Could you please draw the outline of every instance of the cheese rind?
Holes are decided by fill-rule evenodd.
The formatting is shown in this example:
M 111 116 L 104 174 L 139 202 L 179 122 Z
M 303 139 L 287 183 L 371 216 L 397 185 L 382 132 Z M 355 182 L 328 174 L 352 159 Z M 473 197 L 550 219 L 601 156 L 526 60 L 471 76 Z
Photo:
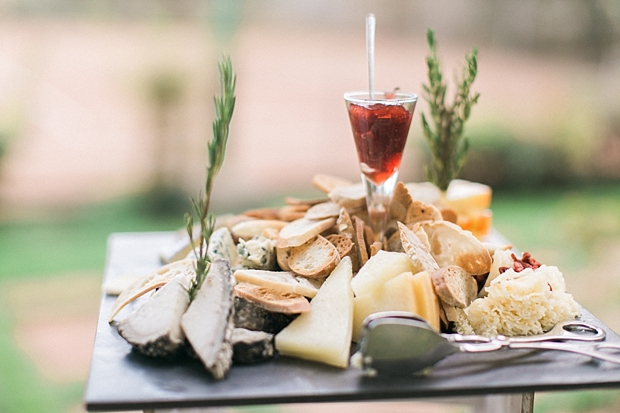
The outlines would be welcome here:
M 311 302 L 311 311 L 300 315 L 279 333 L 275 337 L 276 348 L 281 355 L 295 357 L 319 362 L 343 368 L 348 367 L 351 340 L 352 336 L 353 308 L 353 292 L 350 285 L 352 274 L 352 265 L 350 257 L 345 257 L 326 280 L 315 297 Z

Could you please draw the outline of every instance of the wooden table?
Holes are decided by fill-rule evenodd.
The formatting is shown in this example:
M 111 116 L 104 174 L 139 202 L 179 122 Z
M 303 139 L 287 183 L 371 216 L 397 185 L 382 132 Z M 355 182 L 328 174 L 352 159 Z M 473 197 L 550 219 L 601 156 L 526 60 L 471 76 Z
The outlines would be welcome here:
M 279 356 L 268 362 L 250 366 L 233 366 L 225 380 L 213 381 L 198 360 L 182 354 L 174 360 L 150 359 L 134 352 L 107 321 L 115 297 L 102 295 L 101 305 L 89 376 L 84 399 L 88 411 L 154 410 L 163 411 L 167 409 L 295 403 L 341 402 L 416 399 L 450 400 L 476 406 L 476 411 L 532 412 L 534 392 L 620 387 L 620 366 L 570 353 L 546 351 L 510 350 L 476 354 L 457 353 L 441 361 L 427 375 L 402 378 L 364 377 L 360 371 L 352 368 L 344 370 L 317 363 Z M 175 234 L 168 232 L 120 233 L 110 235 L 104 281 L 131 274 L 143 274 L 160 266 L 159 252 L 174 240 Z M 620 338 L 584 308 L 582 319 L 605 329 L 608 342 L 620 342 Z

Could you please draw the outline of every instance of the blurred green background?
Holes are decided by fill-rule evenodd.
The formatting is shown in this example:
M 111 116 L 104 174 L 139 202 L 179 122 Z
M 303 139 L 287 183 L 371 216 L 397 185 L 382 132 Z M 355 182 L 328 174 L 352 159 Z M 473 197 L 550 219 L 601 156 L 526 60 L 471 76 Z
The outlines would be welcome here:
M 83 412 L 82 399 L 92 349 L 108 234 L 123 231 L 163 231 L 181 228 L 190 195 L 195 197 L 202 185 L 213 116 L 212 96 L 218 92 L 217 63 L 222 53 L 230 53 L 237 77 L 237 103 L 226 161 L 215 185 L 213 211 L 223 213 L 283 203 L 284 195 L 317 196 L 309 181 L 315 173 L 329 173 L 357 180 L 358 166 L 342 96 L 344 92 L 367 87 L 363 17 L 372 12 L 377 18 L 375 86 L 389 91 L 396 87 L 419 94 L 425 81 L 426 27 L 434 28 L 446 78 L 459 71 L 473 45 L 479 48 L 479 74 L 473 88 L 482 94 L 466 130 L 472 147 L 462 177 L 492 185 L 494 225 L 520 249 L 528 251 L 539 261 L 559 266 L 574 297 L 615 331 L 620 331 L 620 267 L 617 261 L 620 251 L 620 2 L 616 0 L 479 0 L 422 2 L 365 0 L 356 2 L 306 1 L 136 1 L 128 2 L 56 0 L 46 1 L 17 0 L 0 2 L 0 412 Z M 606 390 L 536 394 L 536 412 L 614 412 L 620 409 L 619 391 Z M 419 124 L 419 113 L 428 111 L 424 101 L 419 101 L 400 176 L 403 181 L 422 181 L 427 152 Z M 425 406 L 425 410 L 441 412 L 462 411 L 457 406 Z M 266 407 L 242 410 L 285 411 L 289 408 Z

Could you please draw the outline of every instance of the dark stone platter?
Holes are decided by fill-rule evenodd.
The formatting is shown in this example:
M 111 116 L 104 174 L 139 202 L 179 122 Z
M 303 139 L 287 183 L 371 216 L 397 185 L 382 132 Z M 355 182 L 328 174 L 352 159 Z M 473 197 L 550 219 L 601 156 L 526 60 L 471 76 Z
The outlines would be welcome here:
M 584 356 L 563 352 L 520 350 L 503 350 L 491 353 L 468 354 L 460 353 L 449 356 L 438 364 L 427 375 L 395 378 L 383 377 L 368 378 L 355 368 L 341 369 L 296 359 L 278 357 L 268 362 L 246 366 L 233 366 L 225 380 L 214 382 L 199 361 L 183 354 L 172 360 L 156 360 L 147 358 L 135 352 L 130 347 L 107 322 L 115 297 L 102 295 L 101 305 L 89 376 L 84 398 L 88 411 L 113 411 L 272 404 L 286 403 L 331 402 L 467 396 L 620 387 L 620 365 L 596 361 Z M 175 234 L 168 232 L 122 233 L 110 235 L 104 281 L 130 274 L 143 274 L 160 266 L 159 252 L 174 241 Z M 620 338 L 584 308 L 581 320 L 603 327 L 607 334 L 606 342 L 620 343 Z

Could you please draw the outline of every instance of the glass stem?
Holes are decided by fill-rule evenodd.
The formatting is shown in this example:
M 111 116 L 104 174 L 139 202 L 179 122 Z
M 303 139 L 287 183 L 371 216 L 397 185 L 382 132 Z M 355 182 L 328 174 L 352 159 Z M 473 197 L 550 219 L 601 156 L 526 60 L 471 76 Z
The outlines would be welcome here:
M 381 184 L 376 184 L 369 180 L 366 176 L 362 174 L 362 179 L 366 188 L 366 197 L 369 220 L 375 237 L 375 241 L 383 241 L 389 215 L 389 208 L 390 204 L 398 177 L 398 172 L 395 172 L 393 175 Z

